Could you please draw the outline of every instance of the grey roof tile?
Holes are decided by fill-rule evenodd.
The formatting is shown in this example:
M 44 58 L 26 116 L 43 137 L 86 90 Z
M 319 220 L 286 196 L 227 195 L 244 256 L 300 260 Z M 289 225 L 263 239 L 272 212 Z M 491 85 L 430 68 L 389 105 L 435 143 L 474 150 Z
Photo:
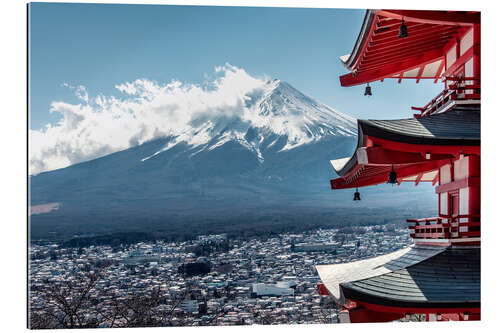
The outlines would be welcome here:
M 414 118 L 387 120 L 358 120 L 359 128 L 364 135 L 370 135 L 397 141 L 420 144 L 427 144 L 450 145 L 459 143 L 464 144 L 479 144 L 480 140 L 480 111 L 477 109 L 468 109 L 456 108 L 450 111 L 418 118 Z
M 407 267 L 376 276 L 355 281 L 345 282 L 340 284 L 342 291 L 346 297 L 360 297 L 367 301 L 381 304 L 392 300 L 409 306 L 417 304 L 429 306 L 437 304 L 441 307 L 448 305 L 455 306 L 459 303 L 468 304 L 473 303 L 479 306 L 480 298 L 480 249 L 475 247 L 469 248 L 458 248 L 450 247 L 444 251 L 415 264 Z

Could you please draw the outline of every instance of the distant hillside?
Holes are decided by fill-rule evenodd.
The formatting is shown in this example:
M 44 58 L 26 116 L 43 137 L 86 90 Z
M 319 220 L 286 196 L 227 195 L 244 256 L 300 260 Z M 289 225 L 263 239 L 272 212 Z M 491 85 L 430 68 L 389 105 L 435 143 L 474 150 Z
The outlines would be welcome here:
M 38 214 L 30 216 L 32 237 L 59 236 L 80 232 L 110 232 L 154 227 L 159 232 L 189 230 L 207 224 L 259 224 L 264 218 L 277 219 L 276 225 L 284 225 L 286 217 L 301 216 L 303 223 L 309 218 L 324 212 L 330 221 L 338 207 L 362 211 L 364 207 L 391 207 L 397 205 L 408 205 L 412 209 L 434 207 L 433 188 L 424 184 L 410 194 L 408 184 L 400 186 L 380 185 L 370 189 L 361 189 L 363 201 L 352 203 L 352 191 L 330 191 L 329 180 L 336 176 L 328 160 L 351 155 L 355 146 L 357 130 L 355 120 L 305 95 L 286 83 L 276 80 L 268 82 L 265 88 L 246 100 L 245 117 L 255 117 L 252 122 L 233 116 L 220 116 L 200 122 L 198 126 L 180 136 L 165 137 L 93 160 L 30 177 L 30 197 L 32 206 L 58 208 L 37 210 Z

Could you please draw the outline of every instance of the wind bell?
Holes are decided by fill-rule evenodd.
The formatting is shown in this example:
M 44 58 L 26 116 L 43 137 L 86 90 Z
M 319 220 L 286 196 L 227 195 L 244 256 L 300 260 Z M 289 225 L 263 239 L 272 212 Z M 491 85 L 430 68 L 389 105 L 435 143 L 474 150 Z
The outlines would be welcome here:
M 353 201 L 359 201 L 361 200 L 359 190 L 358 192 L 358 188 L 356 188 L 356 193 L 355 191 Z
M 364 96 L 372 96 L 371 86 L 370 88 L 369 84 L 368 82 L 366 88 L 365 86 L 365 91 Z
M 404 23 L 404 19 L 402 19 L 402 22 L 399 28 L 399 33 L 398 38 L 408 38 L 407 27 Z
M 398 183 L 397 182 L 397 175 L 395 171 L 394 170 L 394 166 L 392 166 L 392 169 L 389 174 L 388 181 L 387 183 L 392 184 Z

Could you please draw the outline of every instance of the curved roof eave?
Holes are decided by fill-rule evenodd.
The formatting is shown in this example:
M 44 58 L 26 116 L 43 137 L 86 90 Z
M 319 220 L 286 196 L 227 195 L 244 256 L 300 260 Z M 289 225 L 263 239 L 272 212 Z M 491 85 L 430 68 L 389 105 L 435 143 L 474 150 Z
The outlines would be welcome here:
M 358 118 L 358 138 L 356 146 L 353 153 L 350 157 L 346 157 L 330 161 L 331 164 L 335 172 L 341 177 L 347 174 L 357 163 L 357 149 L 364 146 L 362 129 L 360 126 L 360 121 Z
M 352 71 L 352 66 L 355 61 L 359 55 L 361 48 L 365 40 L 368 36 L 368 32 L 370 31 L 375 13 L 378 10 L 368 9 L 365 14 L 362 27 L 358 36 L 352 52 L 349 55 L 341 56 L 340 59 L 344 66 L 348 69 Z
M 480 307 L 480 247 L 447 247 L 443 251 L 422 259 L 412 265 L 395 269 L 390 272 L 351 281 L 342 282 L 338 285 L 344 296 L 349 299 L 384 306 L 414 308 L 473 308 Z
M 468 111 L 458 109 L 456 110 L 420 118 L 413 118 L 389 120 L 364 120 L 358 119 L 358 141 L 354 152 L 351 156 L 331 161 L 332 166 L 340 178 L 350 173 L 358 164 L 358 149 L 365 146 L 365 135 L 405 144 L 431 145 L 480 147 L 480 110 Z
M 371 258 L 358 260 L 353 262 L 327 265 L 316 265 L 315 267 L 322 281 L 327 289 L 337 300 L 341 300 L 341 284 L 375 277 L 411 266 L 439 254 L 443 252 L 446 248 L 442 247 L 415 245 L 383 255 Z

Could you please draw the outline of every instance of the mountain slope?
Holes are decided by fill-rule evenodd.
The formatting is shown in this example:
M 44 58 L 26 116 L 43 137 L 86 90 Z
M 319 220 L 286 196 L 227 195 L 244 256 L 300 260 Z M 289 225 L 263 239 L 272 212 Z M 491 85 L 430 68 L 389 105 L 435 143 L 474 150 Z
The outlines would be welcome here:
M 167 224 L 174 220 L 180 221 L 179 216 L 201 219 L 211 216 L 238 216 L 246 212 L 289 211 L 303 207 L 329 207 L 352 204 L 350 193 L 344 191 L 332 192 L 329 188 L 329 179 L 335 177 L 328 160 L 350 155 L 355 146 L 356 136 L 355 120 L 305 95 L 286 83 L 276 80 L 248 96 L 238 112 L 221 110 L 211 119 L 195 119 L 182 134 L 159 139 L 93 160 L 30 177 L 30 205 L 57 203 L 58 209 L 45 214 L 31 215 L 31 229 L 37 234 L 70 230 L 87 231 L 91 229 L 101 230 L 118 225 L 139 225 L 150 222 Z

